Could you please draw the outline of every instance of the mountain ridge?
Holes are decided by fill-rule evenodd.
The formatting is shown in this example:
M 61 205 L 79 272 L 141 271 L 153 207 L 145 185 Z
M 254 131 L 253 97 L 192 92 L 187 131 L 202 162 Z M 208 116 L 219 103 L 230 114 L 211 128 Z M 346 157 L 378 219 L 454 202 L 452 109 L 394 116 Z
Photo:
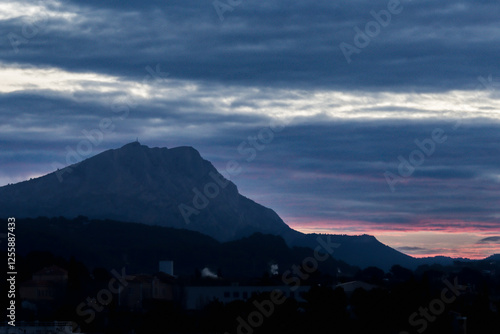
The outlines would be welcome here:
M 255 232 L 282 236 L 289 246 L 316 248 L 318 235 L 301 233 L 291 228 L 272 210 L 240 194 L 236 185 L 223 177 L 210 162 L 204 159 L 196 149 L 190 146 L 152 148 L 133 141 L 117 149 L 110 149 L 77 163 L 35 179 L 0 187 L 0 212 L 16 217 L 31 218 L 40 216 L 73 218 L 82 215 L 94 219 L 107 219 L 186 229 L 200 232 L 224 242 L 250 236 Z M 388 270 L 394 263 L 414 269 L 418 264 L 418 260 L 381 243 L 373 235 L 351 236 L 329 235 L 339 246 L 334 256 L 350 264 L 362 267 L 376 266 Z
M 209 161 L 203 159 L 197 150 L 188 146 L 173 148 L 150 148 L 137 142 L 124 145 L 118 149 L 111 149 L 78 163 L 36 179 L 2 187 L 0 187 L 0 211 L 22 217 L 55 216 L 75 217 L 81 215 L 99 219 L 111 219 L 197 230 L 201 230 L 221 241 L 228 240 L 247 234 L 254 229 L 270 233 L 279 234 L 290 229 L 274 211 L 259 205 L 238 193 L 236 185 L 222 176 Z M 192 207 L 198 193 L 217 183 L 219 193 L 208 201 L 205 207 Z M 183 214 L 182 208 L 193 208 L 195 213 Z M 252 220 L 257 215 L 262 221 Z

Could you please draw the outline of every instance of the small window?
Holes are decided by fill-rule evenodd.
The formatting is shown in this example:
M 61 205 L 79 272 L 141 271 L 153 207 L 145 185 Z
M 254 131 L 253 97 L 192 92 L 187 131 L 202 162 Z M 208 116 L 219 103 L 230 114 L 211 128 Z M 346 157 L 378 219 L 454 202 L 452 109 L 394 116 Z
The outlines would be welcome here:
M 225 298 L 229 298 L 230 296 L 230 292 L 226 292 L 228 291 L 224 292 L 224 296 Z
M 248 297 L 248 292 L 243 292 L 243 298 L 247 299 Z
M 233 291 L 233 298 L 239 298 L 240 295 L 239 292 L 235 291 L 234 293 Z

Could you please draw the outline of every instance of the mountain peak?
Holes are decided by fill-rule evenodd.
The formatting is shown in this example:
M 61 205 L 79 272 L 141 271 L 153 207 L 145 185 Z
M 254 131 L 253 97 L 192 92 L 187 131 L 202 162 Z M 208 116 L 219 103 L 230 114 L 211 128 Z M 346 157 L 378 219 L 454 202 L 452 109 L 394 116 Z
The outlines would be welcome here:
M 115 149 L 111 149 L 61 170 L 31 181 L 27 181 L 6 187 L 0 187 L 0 211 L 16 217 L 61 216 L 72 218 L 83 215 L 93 219 L 109 219 L 191 229 L 207 234 L 220 240 L 229 240 L 256 232 L 279 234 L 291 230 L 273 210 L 264 207 L 239 194 L 236 185 L 223 177 L 211 163 L 203 158 L 197 150 L 189 146 L 170 148 L 151 148 L 136 141 Z
M 143 146 L 148 147 L 144 145 L 143 144 L 142 146 L 138 140 L 131 142 L 122 146 L 121 149 L 125 148 L 134 147 L 139 147 Z

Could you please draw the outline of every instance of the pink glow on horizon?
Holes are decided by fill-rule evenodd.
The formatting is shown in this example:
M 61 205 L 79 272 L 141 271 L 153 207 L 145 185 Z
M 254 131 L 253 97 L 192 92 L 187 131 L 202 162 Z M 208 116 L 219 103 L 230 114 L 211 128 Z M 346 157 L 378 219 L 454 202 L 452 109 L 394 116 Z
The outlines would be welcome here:
M 312 221 L 305 219 L 296 218 L 287 220 L 288 226 L 304 233 L 322 233 L 356 235 L 367 234 L 375 236 L 379 241 L 415 258 L 438 256 L 446 256 L 456 258 L 482 259 L 491 255 L 500 253 L 500 243 L 478 243 L 481 239 L 493 236 L 500 236 L 500 228 L 498 223 L 453 221 L 447 220 L 429 220 L 425 219 L 413 224 L 379 223 L 372 223 L 364 221 L 349 220 L 335 221 L 324 220 L 318 221 Z

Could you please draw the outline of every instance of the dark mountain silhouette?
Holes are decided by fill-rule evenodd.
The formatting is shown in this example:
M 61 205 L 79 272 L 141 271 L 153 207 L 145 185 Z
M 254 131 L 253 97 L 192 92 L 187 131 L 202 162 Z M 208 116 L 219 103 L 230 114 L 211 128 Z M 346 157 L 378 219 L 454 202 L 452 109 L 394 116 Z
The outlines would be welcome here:
M 420 264 L 417 259 L 402 253 L 378 241 L 374 236 L 366 235 L 357 236 L 339 235 L 330 235 L 304 234 L 290 242 L 291 244 L 301 246 L 313 248 L 317 247 L 318 243 L 317 238 L 320 237 L 325 238 L 327 236 L 332 243 L 336 243 L 340 246 L 334 249 L 332 256 L 353 265 L 363 268 L 374 266 L 382 269 L 388 271 L 393 265 L 398 264 L 404 267 L 415 269 Z
M 117 149 L 111 149 L 76 164 L 38 178 L 11 185 L 0 187 L 0 212 L 13 217 L 62 217 L 73 218 L 81 215 L 94 219 L 107 219 L 187 229 L 203 233 L 221 241 L 229 241 L 248 236 L 256 232 L 282 236 L 289 246 L 318 247 L 317 235 L 306 235 L 292 229 L 273 211 L 239 194 L 236 185 L 223 177 L 209 161 L 203 159 L 193 147 L 151 148 L 134 142 Z M 338 235 L 328 237 L 340 246 L 334 250 L 334 257 L 360 267 L 377 266 L 385 270 L 396 264 L 411 268 L 418 266 L 416 260 L 381 243 L 372 236 L 343 236 Z
M 485 259 L 485 260 L 490 261 L 500 261 L 500 254 L 494 254 L 490 256 L 486 258 Z
M 420 265 L 424 265 L 427 264 L 429 265 L 434 264 L 438 264 L 444 266 L 450 266 L 454 264 L 454 262 L 458 261 L 467 262 L 472 261 L 472 260 L 465 258 L 455 258 L 444 256 L 433 256 L 435 257 L 430 257 L 418 258 L 417 260 Z
M 67 168 L 39 178 L 0 188 L 0 211 L 16 217 L 61 216 L 72 218 L 81 215 L 98 219 L 110 219 L 189 229 L 202 232 L 222 241 L 230 240 L 256 232 L 280 234 L 291 230 L 273 210 L 266 208 L 239 194 L 236 186 L 219 174 L 213 165 L 201 157 L 198 151 L 191 147 L 163 148 L 149 148 L 137 142 L 133 142 L 118 149 L 109 150 Z

